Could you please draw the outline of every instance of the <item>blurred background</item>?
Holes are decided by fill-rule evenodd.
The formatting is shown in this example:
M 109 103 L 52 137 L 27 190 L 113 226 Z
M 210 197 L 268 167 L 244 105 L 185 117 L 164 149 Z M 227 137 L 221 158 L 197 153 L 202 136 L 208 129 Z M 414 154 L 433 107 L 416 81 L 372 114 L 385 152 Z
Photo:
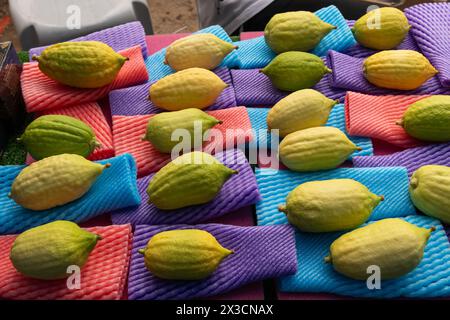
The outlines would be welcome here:
M 17 50 L 28 49 L 32 46 L 43 45 L 56 40 L 61 41 L 108 27 L 108 24 L 117 24 L 124 23 L 133 18 L 143 21 L 147 33 L 157 33 L 155 34 L 193 32 L 204 26 L 212 24 L 220 24 L 230 33 L 237 34 L 241 31 L 262 30 L 270 17 L 277 12 L 296 10 L 305 10 L 314 11 L 322 7 L 333 4 L 339 8 L 347 19 L 356 19 L 367 11 L 368 7 L 372 5 L 385 6 L 394 6 L 402 9 L 409 6 L 424 2 L 439 2 L 439 0 L 422 1 L 418 0 L 392 0 L 388 1 L 380 0 L 369 1 L 359 0 L 340 0 L 336 1 L 318 0 L 311 1 L 307 0 L 8 0 L 0 0 L 0 41 L 12 40 Z M 69 32 L 61 32 L 58 25 L 65 24 L 58 16 L 66 19 L 67 15 L 64 8 L 69 4 L 77 4 L 82 8 L 81 12 L 88 12 L 81 17 L 87 21 L 77 33 Z

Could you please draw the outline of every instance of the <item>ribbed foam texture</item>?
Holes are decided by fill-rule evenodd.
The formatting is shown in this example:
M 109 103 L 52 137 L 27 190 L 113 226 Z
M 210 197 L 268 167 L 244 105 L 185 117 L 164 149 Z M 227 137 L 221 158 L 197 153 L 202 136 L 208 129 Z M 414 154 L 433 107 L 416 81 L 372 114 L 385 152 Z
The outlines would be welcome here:
M 93 102 L 74 106 L 49 110 L 41 112 L 40 115 L 47 115 L 51 114 L 71 116 L 80 120 L 90 126 L 93 130 L 97 140 L 101 145 L 101 147 L 95 149 L 89 157 L 90 160 L 99 160 L 109 158 L 114 156 L 114 151 L 112 131 L 98 103 Z
M 22 91 L 26 106 L 27 112 L 34 112 L 77 105 L 90 102 L 94 102 L 108 95 L 111 90 L 122 88 L 139 84 L 148 81 L 148 76 L 143 59 L 140 45 L 119 52 L 124 56 L 129 57 L 129 61 L 125 62 L 115 80 L 110 84 L 100 88 L 92 89 L 83 89 L 70 87 L 59 83 L 51 79 L 45 75 L 39 70 L 38 63 L 33 62 L 24 64 L 21 80 Z
M 136 178 L 136 168 L 134 160 L 129 154 L 105 160 L 98 162 L 103 164 L 110 163 L 111 167 L 105 169 L 85 195 L 79 199 L 65 205 L 51 209 L 42 211 L 34 211 L 23 208 L 7 196 L 11 190 L 11 185 L 24 166 L 0 166 L 0 234 L 11 234 L 21 232 L 33 227 L 57 220 L 69 220 L 79 223 L 102 214 L 110 211 L 140 204 L 140 197 L 137 189 Z
M 406 167 L 410 176 L 414 173 L 414 171 L 425 165 L 439 165 L 450 166 L 450 143 L 443 144 L 436 144 L 413 148 L 391 154 L 391 155 L 356 157 L 352 160 L 355 167 L 380 167 L 401 166 Z
M 353 179 L 363 184 L 373 193 L 378 195 L 382 195 L 386 198 L 375 209 L 370 217 L 370 220 L 376 220 L 389 217 L 397 217 L 411 215 L 416 213 L 415 209 L 410 199 L 408 190 L 409 184 L 408 174 L 406 168 L 400 167 L 393 167 L 389 168 L 340 168 L 328 171 L 307 173 L 294 172 L 286 170 L 256 169 L 256 178 L 262 199 L 256 206 L 258 225 L 266 225 L 283 224 L 288 223 L 285 214 L 278 211 L 278 205 L 286 203 L 286 198 L 290 192 L 303 183 L 311 181 L 348 178 Z
M 145 37 L 146 37 L 144 29 L 140 22 L 136 21 L 109 28 L 96 32 L 95 32 L 69 41 L 100 41 L 112 47 L 115 52 L 139 45 L 141 49 L 144 59 L 147 55 L 147 45 Z M 40 47 L 29 49 L 29 57 L 31 61 L 32 55 L 39 55 L 47 46 Z
M 439 221 L 423 216 L 416 215 L 406 217 L 405 220 L 418 226 L 426 228 L 436 227 L 436 230 L 431 235 L 427 243 L 422 261 L 414 270 L 402 277 L 395 279 L 381 281 L 381 290 L 369 290 L 365 281 L 352 280 L 336 272 L 330 264 L 324 263 L 323 258 L 329 254 L 329 245 L 343 233 L 333 233 L 311 234 L 296 232 L 298 271 L 295 275 L 283 277 L 279 282 L 279 289 L 284 292 L 322 292 L 364 298 L 398 298 L 402 297 L 419 298 L 445 297 L 450 295 L 450 248 L 445 231 Z
M 142 85 L 112 91 L 109 96 L 111 111 L 112 115 L 140 115 L 158 113 L 166 111 L 157 107 L 148 99 L 149 95 L 149 89 L 152 83 L 147 83 Z M 206 110 L 216 110 L 228 108 L 237 106 L 236 99 L 230 72 L 227 68 L 216 68 L 214 71 L 223 81 L 229 85 L 228 87 L 224 89 L 213 105 L 207 108 Z
M 449 36 L 450 32 L 450 3 L 427 3 L 418 5 L 405 9 L 405 13 L 412 27 L 410 31 L 413 35 L 422 52 L 439 72 L 437 76 L 443 86 L 450 87 L 450 40 Z
M 356 42 L 350 29 L 347 24 L 346 20 L 336 6 L 332 5 L 321 9 L 314 13 L 322 20 L 337 27 L 337 28 L 326 35 L 312 51 L 313 54 L 320 56 L 324 56 L 330 49 L 343 52 L 356 44 Z M 238 68 L 243 69 L 264 68 L 276 55 L 266 44 L 263 36 L 257 38 L 240 41 L 235 43 L 240 48 L 236 51 L 239 58 Z
M 330 78 L 330 86 L 348 90 L 357 91 L 363 93 L 381 95 L 406 95 L 445 94 L 450 94 L 450 88 L 442 87 L 442 86 L 437 76 L 433 77 L 420 86 L 418 89 L 412 90 L 395 90 L 380 88 L 368 82 L 363 75 L 363 68 L 364 58 L 357 58 L 334 51 L 330 51 L 327 57 L 327 64 L 330 65 L 333 72 L 327 76 Z
M 134 236 L 128 288 L 128 296 L 130 300 L 168 300 L 204 298 L 227 292 L 244 285 L 253 282 L 295 273 L 297 269 L 297 264 L 295 252 L 294 230 L 289 226 L 243 227 L 215 224 L 207 224 L 194 226 L 182 225 L 147 226 L 143 225 L 137 226 Z M 164 231 L 178 229 L 192 229 L 192 228 L 204 230 L 211 233 L 218 241 L 224 247 L 234 251 L 234 253 L 225 258 L 220 264 L 217 270 L 209 277 L 203 280 L 193 281 L 175 281 L 159 279 L 146 269 L 143 255 L 138 253 L 139 249 L 145 248 L 149 240 L 156 234 Z
M 251 148 L 256 148 L 254 147 L 271 149 L 271 142 L 272 138 L 271 134 L 267 132 L 267 116 L 270 109 L 268 108 L 249 108 L 247 109 L 253 130 L 255 130 L 255 138 L 257 139 L 252 141 L 249 146 Z M 332 109 L 326 126 L 336 127 L 348 135 L 349 139 L 353 141 L 358 146 L 362 148 L 362 151 L 357 151 L 350 156 L 351 159 L 356 156 L 368 156 L 373 155 L 373 147 L 371 139 L 354 136 L 349 136 L 346 131 L 345 119 L 344 104 L 337 104 Z M 262 135 L 263 132 L 267 138 Z
M 128 153 L 132 155 L 136 160 L 139 177 L 147 175 L 158 170 L 164 165 L 170 161 L 171 155 L 159 152 L 150 142 L 141 140 L 145 134 L 148 121 L 153 115 L 143 115 L 141 116 L 113 116 L 113 133 L 115 146 L 115 150 L 117 155 Z M 253 140 L 253 134 L 251 130 L 251 124 L 245 107 L 237 107 L 222 110 L 210 111 L 207 113 L 224 122 L 213 127 L 214 131 L 222 136 L 222 139 L 214 139 L 214 132 L 210 132 L 211 141 L 206 141 L 203 147 L 204 151 L 210 153 L 230 149 L 247 142 Z
M 131 223 L 132 225 L 147 224 L 165 224 L 186 223 L 193 224 L 208 221 L 214 218 L 217 218 L 241 208 L 252 205 L 260 200 L 260 196 L 254 173 L 245 156 L 240 150 L 233 149 L 222 153 L 218 153 L 214 156 L 226 166 L 240 173 L 231 176 L 231 177 L 223 186 L 218 195 L 211 201 L 205 204 L 187 207 L 174 210 L 159 210 L 152 204 L 148 203 L 148 197 L 146 190 L 153 175 L 138 179 L 138 190 L 140 195 L 143 200 L 140 206 L 126 208 L 112 213 L 112 220 L 114 224 L 118 224 Z
M 411 104 L 429 96 L 407 96 L 403 95 L 393 96 L 394 95 L 378 96 L 369 95 L 353 92 L 348 92 L 345 103 L 347 131 L 352 135 L 364 136 L 379 139 L 404 148 L 408 148 L 423 145 L 423 143 L 409 136 L 403 128 L 395 123 L 402 119 L 404 113 Z
M 281 91 L 275 88 L 268 77 L 262 73 L 260 73 L 258 69 L 251 69 L 249 70 L 231 70 L 232 79 L 236 95 L 236 99 L 237 105 L 244 105 L 248 107 L 270 107 L 292 92 Z M 325 75 L 319 83 L 313 88 L 327 96 L 330 99 L 343 101 L 345 96 L 346 90 L 330 87 L 330 75 Z
M 102 237 L 90 255 L 88 261 L 81 270 L 81 288 L 71 290 L 67 288 L 67 279 L 49 281 L 27 278 L 15 270 L 9 257 L 10 250 L 16 236 L 0 236 L 0 298 L 10 300 L 118 300 L 122 298 L 126 284 L 132 237 L 131 226 L 127 225 L 117 226 L 95 227 L 86 229 Z
M 151 81 L 155 81 L 175 72 L 171 67 L 163 63 L 165 59 L 166 47 L 153 54 L 147 57 L 146 61 L 145 61 Z M 231 39 L 226 32 L 221 26 L 215 25 L 198 31 L 193 34 L 211 33 L 223 40 L 232 43 Z M 225 67 L 236 67 L 238 64 L 238 56 L 235 49 L 223 60 L 220 66 Z

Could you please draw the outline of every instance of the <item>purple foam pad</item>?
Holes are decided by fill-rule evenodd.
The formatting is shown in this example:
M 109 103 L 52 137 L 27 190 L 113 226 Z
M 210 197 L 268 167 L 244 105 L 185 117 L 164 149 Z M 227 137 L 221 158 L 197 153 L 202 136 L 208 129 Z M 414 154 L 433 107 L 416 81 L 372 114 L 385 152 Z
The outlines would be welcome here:
M 367 57 L 378 52 L 378 51 L 366 48 L 358 44 L 356 44 L 356 45 L 352 47 L 345 51 L 345 54 L 350 55 L 348 56 L 363 58 Z M 394 49 L 401 50 L 409 50 L 420 51 L 420 50 L 415 41 L 411 33 L 408 33 L 403 42 L 396 48 Z M 353 27 L 355 21 L 349 19 L 348 23 L 349 27 Z
M 376 95 L 391 94 L 389 95 L 406 94 L 416 95 L 431 94 L 450 94 L 450 88 L 442 87 L 438 78 L 434 77 L 425 82 L 422 86 L 415 90 L 394 90 L 379 88 L 371 84 L 365 79 L 362 71 L 363 69 L 364 58 L 356 58 L 334 51 L 330 51 L 327 58 L 328 63 L 333 71 L 329 78 L 330 78 L 331 86 L 343 89 Z
M 358 156 L 353 158 L 353 163 L 355 167 L 394 167 L 401 166 L 406 167 L 410 176 L 411 176 L 413 172 L 422 166 L 431 164 L 436 165 L 441 165 L 450 166 L 450 143 L 445 144 L 437 144 L 409 149 L 389 155 L 379 156 Z
M 276 89 L 272 84 L 269 78 L 257 69 L 249 69 L 247 70 L 231 70 L 236 96 L 237 105 L 241 105 L 249 107 L 271 107 L 281 99 L 291 93 Z M 330 78 L 327 74 L 314 88 L 330 98 L 343 101 L 345 96 L 346 91 L 338 88 L 332 88 L 329 83 Z
M 139 21 L 124 24 L 96 32 L 69 41 L 100 41 L 112 47 L 116 51 L 120 51 L 134 46 L 141 45 L 143 56 L 147 58 L 147 47 L 144 28 Z M 33 55 L 39 55 L 48 46 L 39 47 L 30 49 L 29 54 L 30 60 Z
M 127 224 L 129 223 L 133 225 L 148 224 L 158 225 L 163 224 L 186 223 L 192 224 L 204 222 L 244 207 L 255 204 L 260 198 L 255 176 L 243 153 L 239 150 L 233 149 L 215 155 L 216 158 L 228 167 L 240 172 L 233 176 L 225 183 L 220 192 L 214 200 L 206 204 L 188 207 L 175 210 L 159 210 L 152 204 L 147 203 L 148 197 L 146 190 L 153 175 L 138 179 L 138 190 L 143 200 L 141 205 L 117 211 L 112 214 L 112 218 L 113 224 Z
M 439 72 L 438 77 L 443 86 L 450 87 L 450 3 L 428 3 L 414 6 L 405 10 L 405 13 L 412 27 L 411 32 L 422 52 Z
M 141 115 L 158 113 L 166 111 L 157 107 L 148 99 L 151 83 L 147 83 L 142 85 L 116 90 L 112 91 L 109 95 L 110 106 L 112 115 L 124 115 L 128 116 L 135 115 Z M 228 68 L 218 68 L 213 71 L 229 86 L 224 89 L 214 104 L 205 110 L 214 110 L 223 109 L 236 106 L 236 99 L 230 72 Z
M 202 298 L 212 296 L 229 291 L 249 283 L 265 279 L 278 277 L 295 273 L 297 269 L 297 263 L 295 241 L 293 228 L 288 225 L 278 226 L 252 227 L 240 227 L 216 224 L 206 224 L 193 226 L 183 225 L 175 225 L 151 226 L 141 225 L 137 226 L 134 235 L 128 284 L 128 299 L 133 300 L 168 300 Z M 208 231 L 215 237 L 222 246 L 235 252 L 223 260 L 216 271 L 209 277 L 203 280 L 195 281 L 176 281 L 159 279 L 149 272 L 144 265 L 144 258 L 137 250 L 145 248 L 149 240 L 156 234 L 167 230 L 180 229 L 194 229 L 192 228 Z

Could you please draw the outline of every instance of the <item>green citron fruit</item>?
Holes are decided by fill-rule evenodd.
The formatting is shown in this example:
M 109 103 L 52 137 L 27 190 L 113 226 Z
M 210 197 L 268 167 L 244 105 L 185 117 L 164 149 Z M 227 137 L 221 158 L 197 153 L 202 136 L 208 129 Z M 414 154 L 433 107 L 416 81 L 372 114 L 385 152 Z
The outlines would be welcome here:
M 361 149 L 352 142 L 348 138 L 343 132 L 336 128 L 332 127 L 316 127 L 297 131 L 287 135 L 280 144 L 279 149 L 279 156 L 281 161 L 285 166 L 294 171 L 311 171 L 326 170 L 335 168 L 347 160 L 350 155 L 354 152 Z
M 414 172 L 411 178 L 409 190 L 411 198 L 415 206 L 426 215 L 436 218 L 450 225 L 450 167 L 438 165 L 428 165 L 420 168 Z
M 9 196 L 18 204 L 25 208 L 32 210 L 45 210 L 66 204 L 80 198 L 87 193 L 97 178 L 110 164 L 103 165 L 87 160 L 82 156 L 70 154 L 64 154 L 49 157 L 31 164 L 20 172 L 13 182 Z
M 50 78 L 58 82 L 72 87 L 81 88 L 100 88 L 113 82 L 123 65 L 129 59 L 117 53 L 110 47 L 102 42 L 94 41 L 82 41 L 80 42 L 64 42 L 50 46 L 43 51 L 40 56 L 33 56 L 33 60 L 38 61 L 40 70 Z
M 402 11 L 398 9 L 390 7 L 383 7 L 370 11 L 356 21 L 352 30 L 355 37 L 359 44 L 365 47 L 377 50 L 384 50 L 393 49 L 402 43 L 408 33 L 410 26 L 406 17 Z
M 223 59 L 237 47 L 231 43 L 223 40 L 212 34 L 208 33 L 204 34 L 195 34 L 176 40 L 167 48 L 164 62 L 177 71 L 195 67 L 207 69 L 211 70 L 219 66 Z
M 91 252 L 101 238 L 100 236 L 82 229 L 75 223 L 67 221 L 56 221 L 30 229 L 24 232 L 17 237 L 14 242 L 10 254 L 10 260 L 17 271 L 28 277 L 44 280 L 55 280 L 65 278 L 69 276 L 68 267 L 73 266 L 83 267 L 87 261 Z
M 188 229 L 184 230 L 174 230 L 161 232 L 153 236 L 145 248 L 138 251 L 143 254 L 146 267 L 153 274 L 159 278 L 171 280 L 200 280 L 208 277 L 216 271 L 222 261 L 233 252 L 221 246 L 214 236 L 208 232 L 196 229 Z
M 219 77 L 211 71 L 200 68 L 189 68 L 167 76 L 159 80 L 150 87 L 149 92 L 149 98 L 155 106 L 168 111 L 174 111 L 192 108 L 204 109 L 212 105 L 223 91 L 228 85 Z
M 402 120 L 397 123 L 402 126 L 409 135 L 420 140 L 439 142 L 445 142 L 450 141 L 450 95 L 436 95 L 418 101 L 410 105 L 403 116 Z
M 300 230 L 306 232 L 327 232 L 340 231 L 354 228 L 366 222 L 372 212 L 384 198 L 370 192 L 368 188 L 362 184 L 352 179 L 336 179 L 332 180 L 305 182 L 290 192 L 286 200 L 286 205 L 279 206 L 279 210 L 285 213 L 289 222 Z
M 369 266 L 377 265 L 380 269 L 380 275 L 382 280 L 394 279 L 402 276 L 410 272 L 416 268 L 422 260 L 426 244 L 430 235 L 434 228 L 428 229 L 418 227 L 401 219 L 395 218 L 391 218 L 378 221 L 345 234 L 340 237 L 331 244 L 330 249 L 330 254 L 324 261 L 331 263 L 336 271 L 350 278 L 357 280 L 366 280 L 370 275 L 367 270 Z
M 328 68 L 327 68 L 321 58 L 312 54 L 301 52 L 291 51 L 280 54 L 276 57 L 264 68 L 260 72 L 269 77 L 273 85 L 280 90 L 289 91 L 296 91 L 302 89 L 310 88 L 317 84 L 322 79 L 324 75 L 332 71 Z
M 86 124 L 82 121 L 75 118 L 63 115 L 45 115 L 38 118 L 29 124 L 23 134 L 18 140 L 24 143 L 26 149 L 36 161 L 47 157 L 66 153 L 77 154 L 87 158 L 100 144 L 96 140 L 95 135 L 91 127 Z
M 331 109 L 339 102 L 328 98 L 318 91 L 311 89 L 304 89 L 295 92 L 282 99 L 270 109 L 267 118 L 267 123 L 268 129 L 278 129 L 280 137 L 284 137 L 288 134 L 300 130 L 313 127 L 322 126 L 327 123 Z
M 427 58 L 420 53 L 412 50 L 385 50 L 368 57 L 364 62 L 363 67 L 363 74 L 368 81 L 374 85 L 382 88 L 402 90 L 413 90 L 418 88 L 424 83 L 438 73 L 438 72 L 431 64 Z
M 200 109 L 191 108 L 183 110 L 171 112 L 166 112 L 158 114 L 150 118 L 147 127 L 146 133 L 143 139 L 149 141 L 159 151 L 165 153 L 170 153 L 175 146 L 181 142 L 172 140 L 172 135 L 177 129 L 186 130 L 190 136 L 190 145 L 192 150 L 195 145 L 195 140 L 196 128 L 199 128 L 202 140 L 205 133 L 214 126 L 223 122 L 209 115 Z
M 209 202 L 215 198 L 224 184 L 230 177 L 238 172 L 227 167 L 221 163 L 211 155 L 201 152 L 195 151 L 181 156 L 172 161 L 155 174 L 149 184 L 147 191 L 149 198 L 149 202 L 154 204 L 158 208 L 164 210 L 170 210 L 195 205 L 203 204 Z
M 305 11 L 295 11 L 276 14 L 272 17 L 266 26 L 264 31 L 264 35 L 266 43 L 274 52 L 279 53 L 290 51 L 308 51 L 316 47 L 321 40 L 331 31 L 336 28 L 336 27 L 323 21 L 311 12 Z

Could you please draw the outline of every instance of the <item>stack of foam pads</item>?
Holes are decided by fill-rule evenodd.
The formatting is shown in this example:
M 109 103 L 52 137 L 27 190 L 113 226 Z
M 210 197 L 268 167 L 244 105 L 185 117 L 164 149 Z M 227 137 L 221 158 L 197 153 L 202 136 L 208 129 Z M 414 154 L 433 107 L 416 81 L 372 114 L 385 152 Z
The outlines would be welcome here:
M 232 52 L 214 72 L 229 86 L 206 111 L 224 122 L 215 128 L 226 138 L 209 140 L 203 147 L 227 166 L 239 171 L 224 186 L 217 197 L 208 204 L 164 212 L 149 204 L 146 189 L 154 174 L 170 160 L 170 156 L 160 153 L 147 142 L 141 141 L 149 118 L 162 111 L 148 100 L 148 91 L 152 83 L 174 72 L 163 63 L 166 47 L 186 34 L 145 36 L 140 23 L 131 23 L 101 31 L 76 40 L 96 40 L 105 42 L 129 58 L 114 83 L 101 89 L 81 90 L 61 86 L 42 75 L 35 63 L 25 64 L 21 81 L 27 110 L 37 116 L 44 114 L 63 114 L 76 117 L 88 123 L 94 130 L 103 147 L 92 154 L 90 159 L 113 164 L 98 180 L 86 196 L 70 204 L 41 213 L 31 212 L 18 206 L 7 197 L 12 182 L 23 166 L 0 167 L 0 292 L 3 299 L 185 299 L 198 298 L 221 299 L 264 299 L 263 280 L 270 280 L 280 299 L 297 299 L 357 297 L 395 298 L 400 297 L 441 297 L 450 295 L 450 246 L 443 226 L 437 221 L 419 214 L 411 203 L 408 192 L 409 177 L 415 169 L 425 164 L 450 165 L 450 144 L 426 145 L 409 137 L 395 124 L 409 104 L 433 94 L 447 94 L 450 90 L 450 42 L 448 38 L 450 8 L 448 4 L 426 4 L 409 8 L 406 13 L 412 27 L 408 36 L 399 48 L 417 50 L 427 56 L 440 73 L 414 92 L 397 92 L 373 87 L 361 76 L 362 59 L 375 52 L 358 46 L 350 29 L 353 21 L 346 21 L 337 8 L 332 6 L 317 11 L 315 15 L 338 28 L 328 34 L 312 52 L 322 57 L 332 71 L 315 88 L 329 97 L 341 101 L 333 109 L 327 124 L 342 129 L 360 148 L 341 169 L 305 174 L 274 168 L 278 138 L 267 134 L 266 117 L 270 107 L 288 94 L 274 88 L 268 78 L 257 71 L 269 63 L 275 56 L 265 43 L 261 33 L 242 33 L 236 52 Z M 367 290 L 365 283 L 347 279 L 322 262 L 331 242 L 338 237 L 337 233 L 315 235 L 302 233 L 294 229 L 277 209 L 292 189 L 302 182 L 333 178 L 352 178 L 368 186 L 371 191 L 385 196 L 385 201 L 376 208 L 369 222 L 388 217 L 399 217 L 417 225 L 436 228 L 427 245 L 423 261 L 417 269 L 400 279 L 383 282 L 382 290 Z M 59 219 L 74 221 L 102 235 L 103 239 L 93 253 L 83 271 L 82 290 L 68 291 L 63 280 L 49 283 L 25 278 L 15 271 L 7 257 L 16 234 L 32 227 Z M 158 231 L 197 228 L 212 233 L 223 246 L 234 251 L 209 278 L 199 281 L 169 281 L 156 278 L 145 268 L 143 258 L 138 252 Z M 213 26 L 197 32 L 212 33 L 226 41 L 232 41 L 221 27 Z M 30 56 L 41 53 L 43 47 L 30 50 Z

